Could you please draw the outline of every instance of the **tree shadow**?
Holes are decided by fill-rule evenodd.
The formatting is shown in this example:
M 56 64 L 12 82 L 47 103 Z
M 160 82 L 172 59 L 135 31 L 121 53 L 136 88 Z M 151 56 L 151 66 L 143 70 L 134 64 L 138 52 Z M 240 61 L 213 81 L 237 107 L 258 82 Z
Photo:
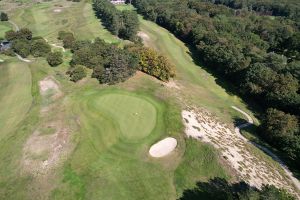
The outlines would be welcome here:
M 226 179 L 220 178 L 213 178 L 215 179 L 211 179 L 207 182 L 199 182 L 197 183 L 195 188 L 191 189 L 185 190 L 182 195 L 178 200 L 228 200 L 239 199 L 239 195 L 243 193 L 247 193 L 247 191 L 256 191 L 256 188 L 254 188 L 250 186 L 246 183 L 244 182 L 240 182 L 232 184 L 228 183 Z

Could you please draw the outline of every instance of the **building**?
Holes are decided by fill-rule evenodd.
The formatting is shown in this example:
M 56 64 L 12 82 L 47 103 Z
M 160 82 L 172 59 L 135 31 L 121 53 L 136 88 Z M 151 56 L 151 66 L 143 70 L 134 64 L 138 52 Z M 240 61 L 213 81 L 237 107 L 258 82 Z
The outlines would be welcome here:
M 0 51 L 4 51 L 9 49 L 10 47 L 11 49 L 11 43 L 9 41 L 5 40 L 3 41 L 1 41 L 0 46 Z
M 126 0 L 111 0 L 109 1 L 113 4 L 125 4 L 126 2 Z

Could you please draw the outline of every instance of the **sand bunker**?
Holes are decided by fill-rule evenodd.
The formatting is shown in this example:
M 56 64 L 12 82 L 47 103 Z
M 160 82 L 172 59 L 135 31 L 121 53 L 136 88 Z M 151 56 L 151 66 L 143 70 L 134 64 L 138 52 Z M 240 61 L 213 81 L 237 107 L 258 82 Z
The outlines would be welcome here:
M 234 128 L 218 121 L 212 115 L 206 111 L 198 109 L 194 109 L 192 110 L 186 110 L 182 111 L 182 117 L 186 128 L 185 133 L 190 137 L 212 144 L 215 148 L 219 149 L 222 156 L 236 171 L 239 175 L 241 179 L 253 186 L 260 188 L 263 184 L 269 184 L 274 185 L 280 188 L 285 188 L 293 194 L 297 194 L 292 185 L 291 181 L 282 176 L 278 171 L 278 168 L 267 162 L 258 155 L 254 153 L 253 146 L 239 134 L 235 133 Z
M 53 12 L 58 13 L 62 11 L 61 9 L 54 9 Z
M 173 138 L 169 137 L 158 142 L 151 146 L 150 151 L 149 149 L 149 154 L 153 157 L 160 158 L 158 157 L 163 157 L 167 155 L 173 151 L 176 148 L 177 144 L 177 140 Z

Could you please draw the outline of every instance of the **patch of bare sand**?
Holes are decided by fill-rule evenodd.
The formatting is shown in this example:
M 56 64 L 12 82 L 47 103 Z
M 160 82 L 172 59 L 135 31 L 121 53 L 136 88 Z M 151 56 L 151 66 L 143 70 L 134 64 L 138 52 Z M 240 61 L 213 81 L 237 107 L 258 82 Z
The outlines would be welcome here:
M 54 99 L 61 96 L 62 94 L 62 92 L 60 91 L 58 82 L 52 77 L 47 77 L 45 78 L 39 82 L 40 92 L 42 96 L 45 96 L 49 95 Z
M 62 9 L 54 9 L 53 12 L 58 13 L 62 12 Z
M 137 36 L 141 37 L 143 41 L 149 41 L 150 39 L 149 35 L 144 32 L 140 31 L 137 33 Z
M 149 154 L 153 157 L 158 158 L 166 156 L 172 152 L 175 149 L 177 145 L 177 141 L 176 139 L 171 137 L 168 137 L 158 142 L 151 146 L 150 151 L 149 149 Z
M 52 77 L 47 77 L 39 82 L 40 90 L 42 98 L 42 102 L 49 99 L 49 94 L 52 99 L 51 103 L 41 105 L 41 123 L 27 140 L 23 147 L 21 163 L 21 173 L 23 174 L 32 176 L 31 184 L 28 185 L 28 190 L 32 191 L 36 195 L 41 199 L 47 199 L 55 187 L 57 178 L 56 170 L 65 160 L 68 154 L 72 151 L 73 147 L 72 143 L 70 142 L 71 132 L 68 122 L 66 122 L 65 117 L 63 101 L 58 101 L 58 99 L 53 97 L 63 96 L 63 94 L 59 88 L 59 83 Z M 48 112 L 42 112 L 46 110 Z
M 235 134 L 234 128 L 222 123 L 218 122 L 211 114 L 206 111 L 198 109 L 193 109 L 189 110 L 182 110 L 182 117 L 186 128 L 185 132 L 187 136 L 195 138 L 204 142 L 212 144 L 215 148 L 219 149 L 222 156 L 236 171 L 239 175 L 241 179 L 245 181 L 249 184 L 258 188 L 259 188 L 264 184 L 270 184 L 280 188 L 285 188 L 294 195 L 298 195 L 291 181 L 278 172 L 278 168 L 274 166 L 260 158 L 251 151 L 252 146 L 239 135 Z

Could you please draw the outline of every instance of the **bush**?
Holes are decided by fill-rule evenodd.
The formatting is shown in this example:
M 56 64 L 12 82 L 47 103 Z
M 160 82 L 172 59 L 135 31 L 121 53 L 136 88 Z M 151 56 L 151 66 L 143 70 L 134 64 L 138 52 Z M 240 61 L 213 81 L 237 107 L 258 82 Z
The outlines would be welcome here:
M 7 14 L 3 12 L 1 12 L 0 17 L 0 21 L 8 21 L 9 19 Z
M 48 64 L 53 67 L 56 66 L 60 65 L 63 61 L 63 54 L 60 52 L 52 52 L 48 54 L 47 59 Z
M 49 44 L 43 39 L 37 39 L 39 40 L 34 40 L 31 44 L 31 50 L 30 48 L 31 54 L 35 57 L 43 57 L 50 53 L 51 52 L 51 48 Z
M 75 67 L 70 69 L 68 72 L 71 81 L 76 82 L 82 79 L 87 76 L 87 73 L 85 67 L 81 65 L 76 65 Z
M 28 40 L 20 39 L 21 40 L 17 40 L 13 41 L 12 46 L 13 51 L 21 56 L 25 58 L 26 57 L 30 55 L 30 42 Z

